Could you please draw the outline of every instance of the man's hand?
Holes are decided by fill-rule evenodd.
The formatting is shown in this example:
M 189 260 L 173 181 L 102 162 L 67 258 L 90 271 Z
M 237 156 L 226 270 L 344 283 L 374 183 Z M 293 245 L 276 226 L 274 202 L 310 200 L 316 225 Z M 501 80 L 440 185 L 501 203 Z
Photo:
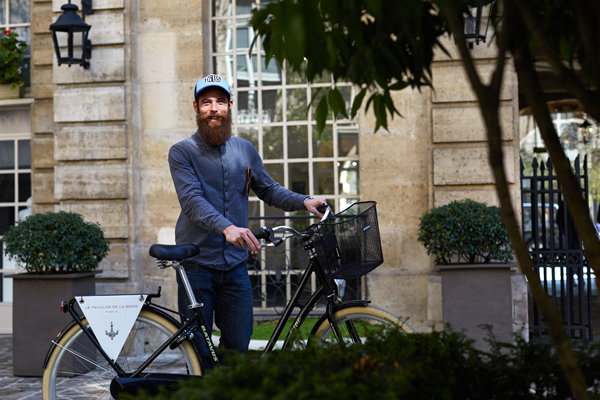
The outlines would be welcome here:
M 319 199 L 307 199 L 304 204 L 307 210 L 313 214 L 317 215 L 320 218 L 322 218 L 322 213 L 318 212 L 317 207 L 323 205 L 327 205 L 327 203 L 325 199 L 321 198 Z
M 245 228 L 240 228 L 233 225 L 230 225 L 223 230 L 226 240 L 232 243 L 239 248 L 245 247 L 248 245 L 253 254 L 257 254 L 259 249 L 261 248 L 260 244 L 256 238 L 249 229 Z

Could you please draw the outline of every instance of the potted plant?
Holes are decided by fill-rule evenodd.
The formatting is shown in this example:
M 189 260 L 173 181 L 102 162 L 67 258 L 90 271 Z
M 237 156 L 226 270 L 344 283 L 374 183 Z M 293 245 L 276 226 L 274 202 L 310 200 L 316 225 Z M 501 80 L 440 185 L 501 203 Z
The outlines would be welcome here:
M 20 74 L 20 64 L 24 59 L 23 55 L 28 47 L 26 42 L 18 39 L 18 34 L 9 30 L 5 30 L 0 38 L 0 99 L 18 98 L 22 96 L 24 84 L 23 79 Z
M 482 348 L 486 347 L 484 339 L 487 334 L 479 327 L 484 324 L 491 325 L 498 340 L 512 342 L 516 333 L 524 334 L 523 329 L 527 328 L 527 316 L 526 312 L 515 315 L 516 302 L 527 302 L 527 287 L 524 277 L 513 262 L 512 249 L 502 222 L 499 208 L 468 199 L 454 202 L 427 211 L 420 219 L 418 241 L 424 245 L 429 255 L 433 255 L 435 259 L 435 269 L 440 272 L 442 283 L 442 309 L 444 323 L 450 323 L 455 329 L 464 329 Z
M 6 232 L 3 239 L 6 254 L 12 259 L 16 259 L 26 273 L 9 275 L 13 280 L 13 373 L 17 376 L 42 376 L 44 358 L 53 338 L 71 321 L 70 315 L 59 313 L 60 302 L 81 295 L 95 295 L 95 275 L 98 264 L 109 252 L 109 244 L 104 238 L 103 233 L 98 225 L 84 221 L 79 214 L 64 212 L 58 213 L 35 214 L 21 221 Z

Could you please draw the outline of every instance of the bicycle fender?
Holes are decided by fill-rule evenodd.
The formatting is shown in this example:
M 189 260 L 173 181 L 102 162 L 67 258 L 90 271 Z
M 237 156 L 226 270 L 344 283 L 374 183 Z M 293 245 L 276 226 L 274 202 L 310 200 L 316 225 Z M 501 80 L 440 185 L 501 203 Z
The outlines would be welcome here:
M 352 307 L 366 307 L 371 301 L 359 300 L 353 300 L 349 301 L 343 302 L 333 307 L 334 315 L 337 311 Z M 311 335 L 315 335 L 317 330 L 321 325 L 327 318 L 326 315 L 322 315 L 314 326 L 311 332 Z
M 63 335 L 68 331 L 75 325 L 77 325 L 76 321 L 71 321 L 56 337 L 53 342 L 48 351 L 44 360 L 43 369 L 45 369 L 47 365 L 49 358 L 53 351 L 57 346 L 54 342 L 59 342 Z M 154 312 L 155 313 L 166 319 L 177 327 L 181 326 L 181 323 L 172 316 L 161 310 L 160 309 L 144 305 L 142 308 L 142 310 Z M 193 347 L 198 355 L 198 352 L 195 345 L 193 341 L 190 341 Z

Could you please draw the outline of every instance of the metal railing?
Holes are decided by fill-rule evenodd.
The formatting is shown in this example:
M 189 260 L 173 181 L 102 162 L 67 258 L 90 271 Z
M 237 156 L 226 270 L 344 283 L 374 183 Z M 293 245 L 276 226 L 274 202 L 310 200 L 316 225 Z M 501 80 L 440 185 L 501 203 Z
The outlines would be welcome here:
M 545 163 L 534 158 L 532 162 L 533 175 L 525 175 L 523 162 L 521 162 L 522 234 L 533 261 L 534 267 L 538 272 L 544 288 L 557 310 L 561 312 L 569 337 L 576 339 L 593 339 L 592 308 L 592 295 L 597 296 L 595 289 L 595 277 L 588 265 L 582 243 L 575 229 L 572 218 L 566 206 L 561 188 L 556 176 L 550 159 Z M 531 340 L 545 340 L 548 334 L 541 315 L 530 294 L 530 316 L 529 327 Z M 588 186 L 587 157 L 583 161 L 583 171 L 580 165 L 579 155 L 574 162 L 574 172 L 586 201 L 588 201 Z

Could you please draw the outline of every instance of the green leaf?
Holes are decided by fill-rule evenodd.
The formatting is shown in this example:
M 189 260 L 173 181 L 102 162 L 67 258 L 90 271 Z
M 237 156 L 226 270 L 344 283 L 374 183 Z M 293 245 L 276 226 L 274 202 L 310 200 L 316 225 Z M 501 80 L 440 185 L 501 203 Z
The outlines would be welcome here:
M 326 96 L 323 96 L 320 100 L 317 106 L 315 118 L 317 123 L 317 130 L 320 136 L 324 130 L 329 108 L 327 102 Z
M 362 104 L 362 102 L 366 94 L 367 88 L 363 88 L 357 95 L 354 99 L 351 111 L 351 117 L 353 120 L 356 116 Z
M 340 91 L 336 88 L 329 90 L 328 95 L 327 94 L 329 104 L 333 112 L 334 118 L 336 118 L 338 114 L 342 114 L 346 119 L 348 116 L 346 108 L 346 104 L 342 96 Z

